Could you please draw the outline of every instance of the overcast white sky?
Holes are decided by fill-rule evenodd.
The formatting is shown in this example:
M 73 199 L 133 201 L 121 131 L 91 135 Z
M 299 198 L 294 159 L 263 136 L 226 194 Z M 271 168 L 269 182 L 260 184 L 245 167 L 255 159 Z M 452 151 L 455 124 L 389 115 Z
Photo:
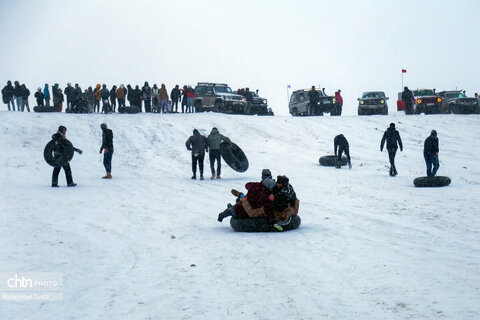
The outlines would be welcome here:
M 3 88 L 7 80 L 24 82 L 32 91 L 45 83 L 59 83 L 62 88 L 69 82 L 79 83 L 82 88 L 98 83 L 143 85 L 144 81 L 160 84 L 165 83 L 169 91 L 176 84 L 195 84 L 200 81 L 226 82 L 234 89 L 247 86 L 259 90 L 277 114 L 288 114 L 287 83 L 294 89 L 320 85 L 330 94 L 341 88 L 345 101 L 344 114 L 356 114 L 357 98 L 363 91 L 384 90 L 390 97 L 390 110 L 396 109 L 396 94 L 401 88 L 401 68 L 407 69 L 405 84 L 412 88 L 465 89 L 470 96 L 480 91 L 480 1 L 318 1 L 208 1 L 120 1 L 61 1 L 0 1 L 0 83 Z

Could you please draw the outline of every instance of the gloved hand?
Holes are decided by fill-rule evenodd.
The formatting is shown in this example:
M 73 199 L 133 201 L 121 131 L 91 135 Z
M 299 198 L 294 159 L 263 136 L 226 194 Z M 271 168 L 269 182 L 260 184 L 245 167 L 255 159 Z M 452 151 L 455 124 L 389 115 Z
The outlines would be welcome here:
M 276 229 L 276 230 L 281 232 L 282 230 L 283 232 L 283 227 L 276 223 L 272 226 Z
M 100 155 L 102 152 L 102 147 L 99 151 Z
M 84 153 L 83 152 L 82 150 L 78 149 L 75 150 L 75 151 L 80 154 Z
M 383 152 L 383 148 L 380 148 L 380 151 Z

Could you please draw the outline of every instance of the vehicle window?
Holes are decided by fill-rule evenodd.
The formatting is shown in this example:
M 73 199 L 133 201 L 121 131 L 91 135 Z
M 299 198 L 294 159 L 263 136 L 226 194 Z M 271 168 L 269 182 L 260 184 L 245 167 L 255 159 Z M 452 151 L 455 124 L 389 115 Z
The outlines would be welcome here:
M 435 95 L 433 91 L 434 90 L 430 90 L 426 89 L 427 90 L 417 90 L 413 91 L 415 97 L 430 96 L 431 96 Z
M 206 89 L 206 87 L 202 86 L 197 86 L 195 89 L 195 95 L 201 96 L 205 95 Z
M 384 93 L 382 92 L 368 92 L 363 94 L 362 98 L 384 98 Z
M 232 93 L 232 91 L 230 87 L 224 86 L 215 86 L 215 93 Z
M 206 95 L 211 95 L 209 96 L 213 95 L 213 88 L 207 88 L 206 93 Z

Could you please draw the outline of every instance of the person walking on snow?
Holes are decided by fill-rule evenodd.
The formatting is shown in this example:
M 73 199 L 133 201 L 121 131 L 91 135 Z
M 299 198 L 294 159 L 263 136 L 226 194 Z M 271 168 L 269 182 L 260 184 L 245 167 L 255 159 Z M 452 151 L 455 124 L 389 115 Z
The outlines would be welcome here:
M 425 140 L 424 145 L 424 156 L 426 164 L 427 176 L 430 177 L 435 177 L 439 166 L 438 151 L 439 153 L 439 141 L 437 137 L 437 133 L 436 130 L 432 130 L 430 136 Z M 433 172 L 432 169 L 432 164 L 433 166 Z
M 226 137 L 219 133 L 218 129 L 214 127 L 211 131 L 207 138 L 209 149 L 209 154 L 210 166 L 212 174 L 211 179 L 221 179 L 221 157 L 220 146 L 222 142 L 227 142 L 225 143 L 231 144 L 230 138 Z M 217 170 L 215 173 L 215 161 L 217 161 Z
M 110 179 L 112 178 L 111 171 L 111 163 L 114 150 L 113 143 L 113 134 L 112 130 L 107 128 L 107 123 L 103 123 L 99 126 L 102 130 L 102 144 L 99 153 L 105 152 L 104 153 L 104 158 L 103 163 L 106 171 L 106 175 L 101 178 L 106 179 Z
M 54 154 L 55 158 L 60 158 L 64 151 L 67 146 L 67 142 L 66 135 L 67 128 L 63 126 L 59 126 L 57 133 L 53 134 L 51 139 L 55 141 Z M 69 162 L 65 162 L 62 167 L 58 167 L 54 167 L 52 175 L 52 187 L 58 187 L 58 176 L 62 168 L 64 169 L 66 177 L 68 187 L 75 187 L 77 184 L 73 182 L 72 174 Z M 74 151 L 82 155 L 83 151 L 74 147 L 73 146 Z
M 189 137 L 185 144 L 187 149 L 187 150 L 191 151 L 192 165 L 192 169 L 193 175 L 191 179 L 196 179 L 196 173 L 197 161 L 199 166 L 200 176 L 200 180 L 204 180 L 203 174 L 204 168 L 204 162 L 205 152 L 208 152 L 208 141 L 206 137 L 200 134 L 198 130 L 194 128 L 193 135 Z
M 337 155 L 337 148 L 338 150 L 338 156 L 335 162 L 335 167 L 337 168 L 341 168 L 341 158 L 344 151 L 347 158 L 350 170 L 352 168 L 350 156 L 349 151 L 349 144 L 347 140 L 344 136 L 343 134 L 338 134 L 334 139 L 334 153 L 336 157 Z
M 389 127 L 385 132 L 382 138 L 380 148 L 381 153 L 382 152 L 386 140 L 387 144 L 387 149 L 389 157 L 390 165 L 390 176 L 395 176 L 398 174 L 395 165 L 395 156 L 399 145 L 401 151 L 403 151 L 403 145 L 399 133 L 395 128 L 395 124 L 391 123 Z

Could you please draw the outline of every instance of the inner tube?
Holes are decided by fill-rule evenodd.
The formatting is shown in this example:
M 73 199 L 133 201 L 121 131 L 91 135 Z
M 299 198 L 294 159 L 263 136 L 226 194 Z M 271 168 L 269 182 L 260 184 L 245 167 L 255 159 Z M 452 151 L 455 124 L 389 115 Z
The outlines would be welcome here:
M 320 165 L 325 166 L 335 166 L 335 161 L 338 157 L 334 155 L 326 155 L 328 156 L 323 156 L 319 158 L 319 161 Z M 342 167 L 343 166 L 347 165 L 348 161 L 347 157 L 343 156 L 342 155 L 340 163 Z
M 34 106 L 33 109 L 34 112 L 58 112 L 58 108 L 56 107 L 37 106 Z
M 51 140 L 45 147 L 44 152 L 44 159 L 50 166 L 55 167 L 62 167 L 67 163 L 72 160 L 74 153 L 74 148 L 71 142 L 67 139 L 64 143 L 64 147 L 63 152 L 60 157 L 56 158 L 54 157 L 55 141 Z
M 129 106 L 131 107 L 119 107 L 118 110 L 119 113 L 129 113 L 127 114 L 139 113 L 141 111 L 139 107 L 133 106 Z
M 226 143 L 225 141 L 220 144 L 220 149 L 223 160 L 234 170 L 238 172 L 244 172 L 248 169 L 249 165 L 248 159 L 245 154 L 239 146 L 234 143 Z
M 448 177 L 444 176 L 440 176 L 428 177 L 424 176 L 426 177 L 419 177 L 415 178 L 413 182 L 416 188 L 417 187 L 441 187 L 450 185 L 451 181 L 452 180 Z
M 231 217 L 230 221 L 230 225 L 232 229 L 238 232 L 274 232 L 279 231 L 269 223 L 267 218 L 265 217 L 254 218 L 242 219 Z M 284 231 L 296 229 L 300 226 L 301 222 L 301 218 L 297 215 L 292 217 L 290 222 L 288 225 L 282 226 Z

